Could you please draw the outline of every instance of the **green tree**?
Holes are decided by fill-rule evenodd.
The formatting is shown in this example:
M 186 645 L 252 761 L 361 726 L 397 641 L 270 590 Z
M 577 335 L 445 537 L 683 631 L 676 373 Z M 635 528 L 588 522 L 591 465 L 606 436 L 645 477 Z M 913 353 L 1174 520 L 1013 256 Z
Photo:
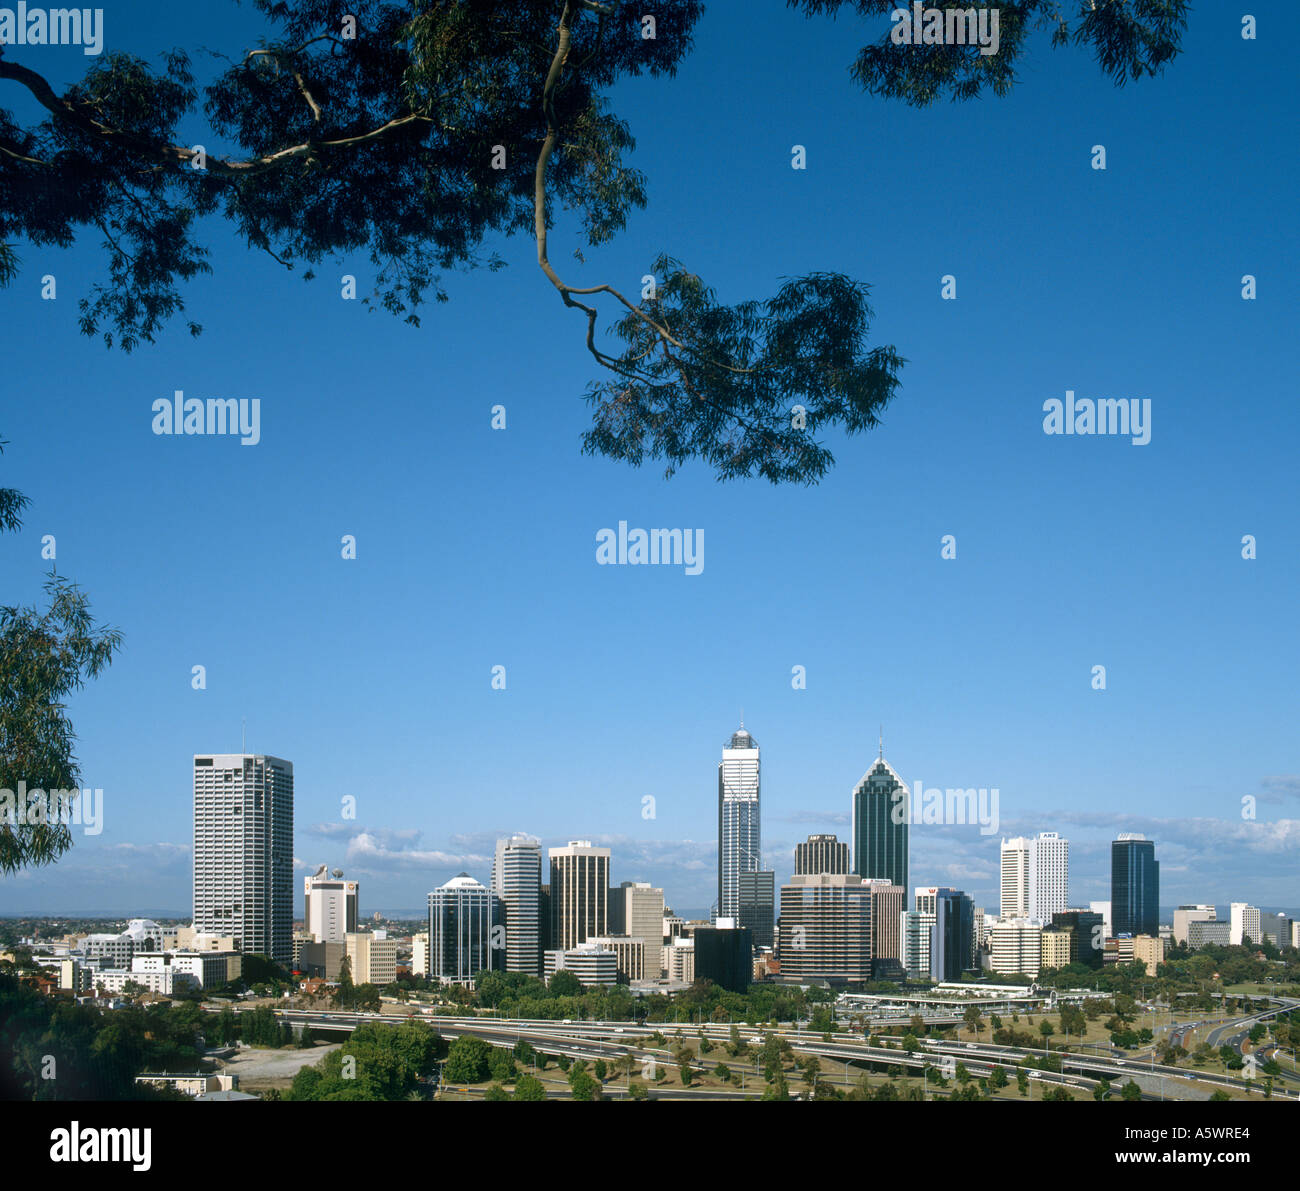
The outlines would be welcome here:
M 69 821 L 82 776 L 74 752 L 75 734 L 66 709 L 66 700 L 110 665 L 123 640 L 120 631 L 95 623 L 86 594 L 68 579 L 51 573 L 44 586 L 47 607 L 9 605 L 0 607 L 0 790 L 17 791 L 22 780 L 28 791 L 42 790 L 49 796 L 40 816 L 0 814 L 0 875 L 53 863 L 73 845 Z M 0 532 L 19 531 L 27 498 L 16 490 L 0 487 Z M 6 114 L 0 110 L 0 149 L 4 148 Z M 0 228 L 4 227 L 4 199 L 0 197 Z M 8 178 L 0 184 L 0 195 L 7 193 Z
M 541 1081 L 530 1075 L 521 1075 L 515 1084 L 513 1099 L 520 1101 L 543 1101 L 547 1099 L 545 1088 Z
M 452 1042 L 444 1070 L 444 1076 L 449 1082 L 471 1084 L 485 1081 L 490 1075 L 490 1059 L 492 1048 L 483 1039 L 470 1035 L 465 1035 Z
M 427 299 L 448 300 L 445 273 L 506 263 L 490 246 L 515 234 L 531 234 L 541 274 L 574 319 L 600 376 L 586 391 L 594 416 L 583 449 L 626 462 L 703 460 L 720 476 L 806 482 L 820 477 L 834 460 L 817 434 L 870 431 L 897 389 L 902 359 L 891 346 L 867 348 L 869 287 L 837 273 L 815 272 L 787 281 L 771 299 L 724 305 L 698 276 L 665 254 L 650 263 L 656 289 L 628 297 L 606 283 L 574 285 L 550 261 L 549 234 L 559 212 L 568 212 L 591 247 L 608 243 L 647 200 L 647 180 L 623 160 L 635 143 L 630 125 L 611 110 L 610 95 L 629 77 L 673 75 L 691 46 L 700 0 L 659 0 L 656 36 L 644 38 L 639 8 L 611 0 L 500 0 L 493 4 L 369 4 L 360 6 L 352 36 L 343 38 L 340 6 L 321 0 L 256 0 L 266 24 L 261 44 L 200 85 L 187 54 L 173 50 L 155 64 L 119 51 L 96 58 L 80 81 L 62 90 L 6 52 L 0 74 L 24 93 L 24 118 L 0 117 L 6 176 L 0 197 L 0 285 L 13 282 L 21 265 L 14 242 L 66 246 L 82 235 L 102 236 L 105 267 L 78 303 L 80 330 L 130 351 L 186 311 L 181 288 L 213 266 L 198 234 L 207 216 L 222 216 L 247 245 L 308 278 L 324 262 L 346 253 L 367 253 L 377 278 L 371 302 L 415 325 Z M 1051 30 L 1051 45 L 1084 45 L 1115 84 L 1161 72 L 1180 50 L 1186 1 L 1021 0 L 1003 8 L 998 54 L 945 45 L 892 45 L 888 33 L 857 51 L 851 75 L 868 93 L 917 105 L 1010 92 L 1035 29 Z M 894 0 L 790 0 L 810 18 L 849 7 L 865 16 L 886 13 Z M 183 133 L 200 120 L 241 156 L 200 154 Z M 625 347 L 616 355 L 597 344 L 601 315 L 619 314 L 611 329 Z
M 565 969 L 560 969 L 551 977 L 549 988 L 551 995 L 556 998 L 561 997 L 578 996 L 582 993 L 583 987 L 581 983 L 573 973 Z
M 513 1082 L 517 1073 L 514 1058 L 509 1050 L 493 1047 L 490 1051 L 488 1058 L 489 1075 L 494 1080 L 500 1083 L 509 1083 Z
M 573 1101 L 590 1101 L 601 1098 L 601 1086 L 597 1080 L 584 1069 L 580 1069 L 576 1067 L 569 1074 L 569 1082 Z
M 508 1092 L 498 1083 L 493 1083 L 485 1090 L 484 1097 L 485 1101 L 509 1101 L 511 1098 Z
M 1125 1101 L 1137 1101 L 1141 1100 L 1141 1088 L 1131 1079 L 1121 1088 L 1121 1099 Z

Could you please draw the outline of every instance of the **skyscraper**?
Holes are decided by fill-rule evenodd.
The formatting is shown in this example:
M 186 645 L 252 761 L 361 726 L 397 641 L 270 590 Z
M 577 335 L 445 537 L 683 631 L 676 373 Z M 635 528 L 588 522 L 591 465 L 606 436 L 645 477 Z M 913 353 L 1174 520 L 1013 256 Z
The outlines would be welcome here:
M 739 919 L 741 915 L 739 877 L 741 873 L 758 872 L 761 867 L 760 792 L 760 751 L 756 742 L 744 728 L 743 722 L 724 749 L 718 769 L 718 898 L 715 916 Z
M 1123 934 L 1159 936 L 1159 865 L 1154 856 L 1154 843 L 1138 833 L 1121 833 L 1112 844 L 1111 908 L 1113 933 L 1116 937 Z
M 845 874 L 850 872 L 849 844 L 838 841 L 835 834 L 811 834 L 804 843 L 797 844 L 795 850 L 795 875 L 820 873 Z
M 772 948 L 774 942 L 775 912 L 775 873 L 771 869 L 739 873 L 739 914 L 736 926 L 749 932 L 754 947 Z
M 1033 837 L 1017 837 L 1003 840 L 1001 846 L 1001 916 L 1011 918 L 1031 918 L 1047 923 L 1053 915 L 1066 909 L 1068 905 L 1068 841 L 1055 832 L 1045 832 Z
M 429 945 L 430 977 L 447 983 L 470 984 L 479 971 L 502 969 L 505 955 L 501 899 L 463 871 L 429 895 Z
M 241 952 L 266 955 L 284 965 L 292 964 L 293 764 L 274 756 L 241 754 L 206 754 L 193 757 L 193 868 L 194 928 L 197 932 L 233 936 Z
M 782 975 L 803 979 L 821 979 L 837 982 L 860 982 L 872 979 L 872 887 L 852 874 L 798 874 L 781 888 L 780 955 Z
M 588 840 L 576 840 L 564 847 L 549 849 L 550 869 L 551 949 L 567 951 L 584 943 L 591 937 L 609 935 L 608 910 L 611 853 L 609 848 L 595 847 Z
M 907 786 L 883 757 L 883 739 L 878 758 L 855 788 L 852 798 L 852 824 L 854 872 L 865 879 L 881 878 L 906 888 L 908 884 L 909 811 Z
M 336 869 L 332 877 L 323 864 L 314 875 L 304 878 L 304 931 L 316 942 L 344 942 L 346 934 L 357 931 L 359 882 L 342 880 L 342 871 Z
M 537 838 L 517 833 L 508 838 L 497 841 L 491 877 L 491 890 L 503 901 L 506 936 L 505 969 L 540 977 L 542 970 L 540 916 L 541 878 L 541 844 Z
M 973 944 L 974 932 L 972 899 L 960 891 L 950 888 L 936 888 L 934 892 L 933 909 L 934 919 L 930 936 L 931 955 L 930 962 L 930 975 L 933 980 L 951 982 L 960 981 L 963 972 L 974 967 Z

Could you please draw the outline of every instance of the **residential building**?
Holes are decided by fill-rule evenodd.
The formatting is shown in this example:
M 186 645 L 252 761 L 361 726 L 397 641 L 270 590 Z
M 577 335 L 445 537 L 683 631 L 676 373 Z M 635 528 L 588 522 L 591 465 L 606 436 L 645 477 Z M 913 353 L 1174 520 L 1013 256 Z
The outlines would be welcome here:
M 491 891 L 500 898 L 505 916 L 505 969 L 538 977 L 541 972 L 542 935 L 541 926 L 541 896 L 542 860 L 540 839 L 517 832 L 508 838 L 497 841 L 491 879 Z
M 617 978 L 620 983 L 641 983 L 647 980 L 647 943 L 644 938 L 621 935 L 607 935 L 587 940 L 590 944 L 603 948 L 613 953 L 615 957 Z M 661 944 L 656 938 L 655 943 L 661 948 Z
M 262 954 L 287 967 L 292 961 L 293 905 L 292 880 L 293 848 L 293 765 L 288 761 L 268 754 L 196 754 L 193 759 L 193 928 L 199 932 L 234 937 L 241 952 Z

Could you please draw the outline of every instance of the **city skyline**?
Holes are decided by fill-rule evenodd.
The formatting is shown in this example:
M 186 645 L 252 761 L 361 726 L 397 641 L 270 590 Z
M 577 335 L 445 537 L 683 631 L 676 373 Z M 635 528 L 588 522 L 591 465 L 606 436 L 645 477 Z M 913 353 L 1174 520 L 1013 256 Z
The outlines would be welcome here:
M 370 867 L 349 845 L 341 858 L 327 833 L 314 824 L 304 830 L 312 845 L 295 838 L 293 867 L 295 916 L 299 908 L 297 884 L 322 864 L 347 867 L 350 876 L 366 880 L 368 890 L 379 889 L 370 907 L 417 912 L 431 890 L 463 870 L 477 872 L 477 879 L 490 888 L 498 847 L 512 835 L 537 839 L 542 851 L 570 844 L 578 835 L 612 851 L 611 869 L 619 881 L 632 877 L 664 888 L 669 904 L 708 917 L 713 899 L 701 898 L 700 868 L 712 857 L 716 868 L 720 851 L 710 840 L 688 841 L 692 849 L 687 865 L 676 863 L 671 851 L 680 841 L 637 841 L 574 828 L 549 837 L 517 828 L 506 831 L 482 829 L 460 840 L 483 850 L 428 854 L 427 881 L 409 873 L 405 888 L 419 890 L 410 898 L 384 892 L 395 887 L 381 868 Z M 1116 839 L 1136 823 L 1151 825 L 1150 818 L 1122 817 L 1111 831 L 1095 817 L 1068 813 L 1017 821 L 1002 820 L 999 833 L 986 837 L 972 824 L 927 824 L 913 819 L 909 828 L 908 867 L 916 870 L 906 887 L 913 888 L 921 877 L 967 890 L 978 905 L 999 906 L 1004 882 L 1005 846 L 1011 836 L 1052 837 L 1057 822 L 1092 834 L 1091 840 L 1077 842 L 1073 834 L 1067 842 L 1071 853 L 1089 856 L 1092 862 L 1073 885 L 1078 871 L 1071 862 L 1069 898 L 1077 905 L 1111 898 L 1111 852 Z M 1213 896 L 1224 906 L 1240 900 L 1291 911 L 1296 903 L 1250 894 L 1247 882 L 1221 883 L 1191 878 L 1166 890 L 1167 861 L 1162 852 L 1161 909 Z M 807 814 L 778 818 L 787 834 L 762 852 L 764 868 L 775 872 L 777 889 L 795 870 L 795 851 L 807 838 L 796 829 L 806 823 L 826 823 L 851 836 L 852 810 L 811 817 Z M 135 915 L 139 906 L 188 914 L 182 905 L 145 899 L 116 908 L 120 915 Z M 0 915 L 32 913 L 31 906 L 0 906 Z M 47 911 L 56 914 L 85 908 L 69 901 Z M 914 857 L 918 844 L 924 858 L 919 869 Z M 844 800 L 850 807 L 860 782 Z M 185 857 L 188 874 L 194 872 L 191 858 Z M 70 856 L 87 842 L 79 839 Z M 882 762 L 879 754 L 868 775 Z M 972 858 L 983 867 L 966 866 Z M 224 754 L 193 754 L 217 758 Z
M 533 244 L 505 240 L 509 269 L 459 277 L 419 331 L 339 299 L 339 274 L 373 280 L 364 257 L 333 264 L 309 287 L 220 227 L 212 235 L 214 271 L 185 292 L 203 339 L 174 326 L 128 357 L 80 335 L 70 314 L 99 257 L 95 243 L 25 250 L 20 285 L 0 291 L 0 312 L 13 342 L 43 345 L 8 362 L 10 390 L 42 397 L 5 403 L 3 481 L 31 498 L 21 532 L 0 536 L 6 602 L 40 602 L 43 536 L 57 538 L 57 571 L 76 580 L 125 639 L 120 659 L 69 703 L 85 785 L 105 790 L 105 828 L 53 866 L 2 883 L 0 912 L 124 902 L 182 908 L 189 832 L 183 754 L 201 746 L 267 748 L 298 760 L 299 860 L 334 862 L 365 877 L 386 904 L 419 906 L 428 882 L 480 864 L 497 837 L 523 824 L 550 843 L 597 834 L 686 904 L 709 907 L 714 805 L 701 781 L 739 707 L 764 746 L 765 868 L 811 830 L 846 832 L 844 793 L 863 772 L 881 719 L 900 774 L 939 787 L 999 787 L 1007 834 L 1057 829 L 1073 839 L 1081 891 L 1105 899 L 1106 833 L 1133 830 L 1161 840 L 1167 902 L 1204 900 L 1198 882 L 1265 904 L 1288 904 L 1300 838 L 1295 544 L 1292 325 L 1295 185 L 1283 38 L 1243 42 L 1233 20 L 1206 12 L 1190 22 L 1179 62 L 1159 79 L 1115 89 L 1075 50 L 1035 59 L 1034 73 L 1004 99 L 921 110 L 867 100 L 844 74 L 845 25 L 727 2 L 710 7 L 674 85 L 653 90 L 658 120 L 637 124 L 636 166 L 651 178 L 650 205 L 590 265 L 634 288 L 666 243 L 732 302 L 811 268 L 843 268 L 872 284 L 873 338 L 909 356 L 901 393 L 869 436 L 832 442 L 838 466 L 814 489 L 719 483 L 693 465 L 672 478 L 577 456 L 590 366 L 565 309 L 539 304 Z M 1150 397 L 1154 422 L 1148 444 L 1043 434 L 1043 402 L 1066 394 Z M 260 398 L 260 442 L 153 434 L 151 404 L 175 394 Z M 704 529 L 704 571 L 598 565 L 596 533 L 619 523 Z M 212 41 L 201 12 L 145 3 L 114 15 L 112 43 L 140 51 Z M 916 826 L 915 871 L 995 901 L 997 851 L 984 841 L 932 851 Z M 966 328 L 991 309 L 1020 331 L 1017 348 L 974 368 Z M 906 213 L 862 219 L 863 176 L 884 154 Z M 220 38 L 234 52 L 262 29 L 252 10 L 231 10 Z M 1237 762 L 1226 781 L 1188 741 L 1225 741 Z M 85 69 L 80 52 L 50 48 L 48 64 L 61 84 Z M 213 563 L 232 552 L 278 559 L 274 573 Z M 755 57 L 790 80 L 781 95 L 754 83 Z M 1015 211 L 1017 234 L 991 236 L 982 212 Z M 613 97 L 634 113 L 650 84 L 631 79 Z M 554 230 L 557 261 L 576 240 L 567 217 Z M 522 390 L 518 360 L 549 361 Z M 863 698 L 871 674 L 890 682 L 888 698 Z M 59 277 L 58 300 L 37 298 L 44 273 Z M 1258 299 L 1241 300 L 1242 274 L 1258 275 Z M 808 170 L 790 169 L 791 145 L 807 147 Z M 1106 172 L 1088 164 L 1098 141 L 1110 151 Z M 1107 689 L 1091 689 L 1092 666 L 1107 665 Z M 338 818 L 347 794 L 358 796 L 356 820 Z M 507 667 L 507 689 L 491 689 L 492 666 Z M 490 428 L 495 404 L 506 405 L 507 430 Z M 342 535 L 356 535 L 356 558 L 340 558 Z M 939 297 L 946 274 L 957 277 L 956 301 Z M 483 329 L 510 326 L 509 351 Z M 50 465 L 52 442 L 76 467 Z M 285 342 L 324 345 L 305 358 Z

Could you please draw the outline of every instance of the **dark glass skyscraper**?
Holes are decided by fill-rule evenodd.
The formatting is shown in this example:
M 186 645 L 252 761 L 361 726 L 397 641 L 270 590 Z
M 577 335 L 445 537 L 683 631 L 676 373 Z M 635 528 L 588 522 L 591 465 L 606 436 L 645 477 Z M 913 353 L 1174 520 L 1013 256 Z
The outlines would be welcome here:
M 934 922 L 931 928 L 931 951 L 930 974 L 934 981 L 960 981 L 963 972 L 974 967 L 973 945 L 974 941 L 973 901 L 964 892 L 949 888 L 938 888 L 935 893 Z
M 907 786 L 883 757 L 883 742 L 879 757 L 854 790 L 852 800 L 853 872 L 866 879 L 886 879 L 895 885 L 908 889 L 909 805 Z
M 1158 936 L 1159 927 L 1159 865 L 1154 856 L 1154 842 L 1137 833 L 1122 833 L 1112 844 L 1111 910 L 1114 935 L 1126 934 Z

